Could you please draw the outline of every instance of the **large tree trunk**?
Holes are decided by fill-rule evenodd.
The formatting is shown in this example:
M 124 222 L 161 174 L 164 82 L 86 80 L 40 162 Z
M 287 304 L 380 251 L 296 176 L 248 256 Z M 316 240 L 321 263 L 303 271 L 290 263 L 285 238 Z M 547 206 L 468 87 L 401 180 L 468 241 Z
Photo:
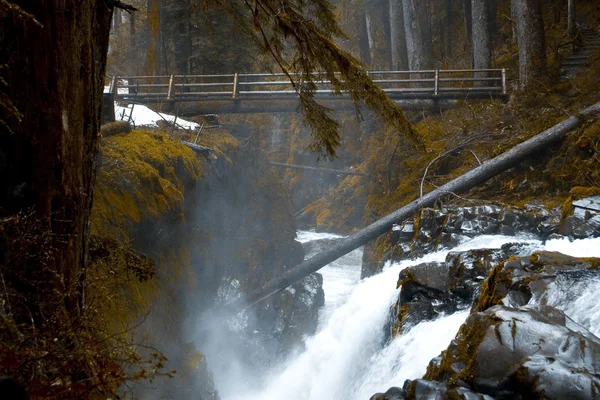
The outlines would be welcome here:
M 546 66 L 546 56 L 545 35 L 540 0 L 512 0 L 513 10 L 516 17 L 516 29 L 517 41 L 519 49 L 520 83 L 521 88 L 526 88 L 533 83 L 535 79 L 541 77 L 544 73 Z
M 174 10 L 172 17 L 175 22 L 174 31 L 174 37 L 173 42 L 175 51 L 176 69 L 175 74 L 189 74 L 189 60 L 192 54 L 192 40 L 190 32 L 190 0 L 178 0 L 174 2 Z
M 498 0 L 489 0 L 488 3 L 488 10 L 489 8 L 488 17 L 490 34 L 492 43 L 496 41 L 498 34 L 499 29 L 498 24 Z
M 404 17 L 402 0 L 389 0 L 390 20 L 390 34 L 392 70 L 408 70 L 408 59 L 406 41 L 406 36 L 404 24 Z
M 358 35 L 359 37 L 359 52 L 361 61 L 367 65 L 367 66 L 371 65 L 372 61 L 370 51 L 369 34 L 367 22 L 366 14 L 363 9 L 361 12 L 357 13 L 356 18 L 357 27 L 359 31 Z
M 14 15 L 19 11 L 8 11 L 0 3 L 0 65 L 5 66 L 0 72 L 8 85 L 0 89 L 12 102 L 20 114 L 19 118 L 13 118 L 0 106 L 0 134 L 0 205 L 0 221 L 17 221 L 19 215 L 32 215 L 31 235 L 44 240 L 43 244 L 36 240 L 18 242 L 24 252 L 22 259 L 8 253 L 13 237 L 0 237 L 0 267 L 5 283 L 21 296 L 34 321 L 63 306 L 70 315 L 78 314 L 82 295 L 81 279 L 86 263 L 89 223 L 96 166 L 105 69 L 112 9 L 102 1 L 56 0 L 10 0 L 35 18 Z M 61 304 L 48 304 L 48 293 L 65 295 Z
M 365 22 L 369 52 L 369 57 L 371 61 L 371 64 L 375 64 L 377 59 L 377 54 L 375 46 L 373 19 L 372 11 L 367 8 L 365 11 Z
M 150 76 L 154 76 L 159 75 L 161 64 L 161 53 L 162 47 L 161 40 L 160 0 L 147 0 L 147 18 L 146 22 L 147 26 L 148 42 L 148 47 L 146 59 L 146 73 Z
M 568 0 L 568 35 L 571 37 L 575 37 L 576 33 L 577 33 L 576 22 L 576 16 L 575 1 L 573 0 Z
M 444 56 L 450 58 L 452 57 L 453 37 L 453 9 L 452 0 L 446 0 L 445 4 L 446 14 L 446 28 L 443 32 L 444 39 Z
M 471 0 L 463 0 L 463 11 L 467 38 L 470 42 L 472 38 L 472 19 Z
M 490 34 L 489 17 L 489 7 L 488 0 L 472 0 L 471 6 L 472 14 L 472 56 L 474 69 L 490 69 L 492 65 L 492 43 Z M 481 78 L 485 78 L 490 74 L 483 73 L 476 73 L 474 77 Z M 481 86 L 486 86 L 488 82 L 476 82 Z
M 547 148 L 562 140 L 567 133 L 580 126 L 589 118 L 600 113 L 600 102 L 584 110 L 576 117 L 572 117 L 554 126 L 457 178 L 375 222 L 355 233 L 337 242 L 327 250 L 318 254 L 294 267 L 287 270 L 261 287 L 249 293 L 244 297 L 236 299 L 228 304 L 228 312 L 236 313 L 264 299 L 296 282 L 355 249 L 360 247 L 391 230 L 394 224 L 398 224 L 414 215 L 419 209 L 433 205 L 439 198 L 446 195 L 463 193 L 481 184 L 518 164 L 536 152 Z
M 407 0 L 403 0 L 403 9 L 405 24 L 405 30 L 407 46 L 408 61 L 410 70 L 418 70 L 431 69 L 433 64 L 433 51 L 431 25 L 426 2 L 422 1 Z
M 389 17 L 382 3 L 378 1 L 373 0 L 364 2 L 365 24 L 368 42 L 369 52 L 369 56 L 372 68 L 377 69 L 383 69 L 388 68 L 390 64 L 389 21 Z

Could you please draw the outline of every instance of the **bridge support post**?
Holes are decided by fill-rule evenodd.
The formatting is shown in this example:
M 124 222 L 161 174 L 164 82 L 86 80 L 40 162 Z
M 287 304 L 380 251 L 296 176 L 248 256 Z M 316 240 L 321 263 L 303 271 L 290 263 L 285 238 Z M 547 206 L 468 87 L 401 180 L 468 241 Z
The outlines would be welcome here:
M 233 99 L 237 99 L 239 95 L 239 75 L 238 73 L 234 73 L 234 77 L 232 93 L 232 97 Z
M 118 76 L 114 76 L 111 78 L 111 82 L 109 88 L 109 93 L 112 93 L 113 95 L 117 94 L 117 86 Z
M 172 101 L 173 99 L 174 79 L 174 75 L 170 75 L 169 80 L 169 85 L 168 89 L 167 98 L 168 101 Z

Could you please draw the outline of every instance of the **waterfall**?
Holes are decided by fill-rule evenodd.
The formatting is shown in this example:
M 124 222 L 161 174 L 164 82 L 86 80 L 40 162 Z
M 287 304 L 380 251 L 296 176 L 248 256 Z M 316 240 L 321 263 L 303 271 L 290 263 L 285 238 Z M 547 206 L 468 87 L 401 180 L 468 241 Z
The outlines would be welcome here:
M 262 384 L 249 393 L 247 388 L 241 393 L 230 393 L 226 387 L 220 386 L 221 395 L 224 400 L 250 399 L 263 400 L 284 398 L 294 400 L 364 399 L 385 387 L 402 384 L 405 379 L 413 378 L 422 374 L 431 358 L 437 355 L 448 345 L 467 315 L 460 313 L 416 326 L 413 334 L 401 335 L 390 343 L 385 343 L 385 328 L 391 307 L 398 295 L 395 283 L 401 269 L 424 262 L 443 261 L 449 250 L 429 254 L 419 259 L 387 265 L 383 272 L 367 279 L 359 281 L 362 251 L 357 250 L 320 270 L 324 278 L 325 302 L 317 333 L 312 337 L 306 339 L 305 351 L 293 355 L 282 365 L 276 366 Z M 481 248 L 498 248 L 506 243 L 515 241 L 515 237 L 495 236 L 482 236 L 466 242 L 454 250 L 463 250 Z M 325 239 L 334 239 L 340 236 L 300 232 L 299 239 L 304 242 Z M 217 383 L 224 380 L 216 375 Z M 388 378 L 383 379 L 383 370 Z
M 596 274 L 588 278 L 575 281 L 559 276 L 554 282 L 549 285 L 546 295 L 541 299 L 536 299 L 531 301 L 539 301 L 559 309 L 576 322 L 583 326 L 596 336 L 600 337 L 600 304 L 597 297 L 600 292 L 600 280 Z M 548 242 L 545 249 L 551 251 L 556 251 L 575 257 L 600 257 L 600 238 L 572 241 L 567 239 L 555 240 Z
M 449 250 L 434 252 L 419 259 L 387 264 L 382 273 L 359 281 L 362 250 L 357 250 L 321 270 L 324 278 L 325 302 L 317 332 L 314 336 L 307 338 L 305 350 L 291 356 L 281 365 L 275 366 L 263 382 L 256 384 L 252 391 L 232 393 L 221 390 L 223 400 L 278 400 L 283 398 L 293 400 L 366 400 L 376 392 L 387 390 L 390 386 L 402 386 L 404 380 L 422 376 L 430 360 L 446 348 L 468 315 L 468 310 L 440 316 L 435 320 L 422 322 L 404 334 L 386 342 L 385 329 L 390 310 L 399 293 L 395 283 L 401 270 L 420 263 L 444 260 Z M 560 309 L 596 334 L 600 333 L 600 307 L 595 300 L 600 287 L 600 280 L 589 280 L 574 286 L 559 280 L 550 290 L 546 302 Z M 463 251 L 473 249 L 496 249 L 509 242 L 529 243 L 531 249 L 558 251 L 575 256 L 600 256 L 600 239 L 590 239 L 571 242 L 567 240 L 552 240 L 543 245 L 540 241 L 525 237 L 496 236 L 479 236 L 465 242 L 451 251 Z M 299 232 L 301 242 L 339 238 L 335 235 Z

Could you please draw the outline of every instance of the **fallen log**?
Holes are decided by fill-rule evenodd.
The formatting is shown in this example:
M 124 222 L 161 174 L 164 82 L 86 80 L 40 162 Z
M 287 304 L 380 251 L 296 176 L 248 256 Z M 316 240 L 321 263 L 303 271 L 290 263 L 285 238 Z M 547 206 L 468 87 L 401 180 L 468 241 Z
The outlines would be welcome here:
M 210 152 L 215 151 L 211 148 L 199 145 L 185 141 L 181 141 L 181 143 L 195 151 L 201 153 Z
M 358 172 L 326 168 L 306 166 L 276 162 L 269 162 L 273 166 L 277 166 L 285 168 L 294 169 L 307 170 L 321 172 L 340 174 L 346 175 L 359 176 L 366 176 L 366 174 Z
M 456 194 L 463 193 L 481 184 L 518 164 L 533 153 L 561 141 L 567 133 L 580 126 L 588 118 L 600 113 L 600 102 L 581 112 L 514 147 L 502 154 L 464 174 L 390 214 L 371 224 L 359 231 L 338 242 L 327 251 L 320 253 L 290 269 L 285 271 L 259 288 L 243 296 L 238 297 L 226 305 L 227 310 L 236 313 L 241 311 L 280 291 L 339 258 L 373 240 L 389 231 L 393 225 L 401 222 L 412 216 L 421 208 L 432 206 L 437 199 L 446 194 Z

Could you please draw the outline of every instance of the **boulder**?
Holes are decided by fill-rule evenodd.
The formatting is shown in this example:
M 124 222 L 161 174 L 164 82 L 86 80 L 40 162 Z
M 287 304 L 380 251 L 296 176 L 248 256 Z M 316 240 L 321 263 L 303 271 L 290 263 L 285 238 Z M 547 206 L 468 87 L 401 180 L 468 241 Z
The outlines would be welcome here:
M 528 257 L 513 257 L 494 267 L 489 276 L 481 288 L 481 292 L 477 300 L 473 305 L 472 311 L 484 311 L 491 306 L 502 304 L 514 307 L 519 307 L 528 304 L 532 299 L 540 299 L 546 292 L 548 286 L 560 277 L 568 279 L 586 279 L 590 276 L 600 276 L 600 259 L 594 258 L 579 258 L 568 256 L 555 252 L 542 251 L 535 253 Z
M 406 398 L 406 394 L 402 388 L 394 387 L 393 387 L 389 389 L 384 393 L 376 393 L 375 395 L 371 396 L 370 400 L 402 400 Z
M 569 209 L 573 214 L 564 218 L 561 224 L 560 231 L 563 235 L 579 239 L 590 237 L 596 237 L 600 236 L 600 196 L 593 196 L 571 201 Z
M 400 274 L 398 284 L 401 288 L 400 294 L 395 307 L 396 315 L 393 333 L 398 334 L 422 321 L 432 319 L 441 314 L 448 314 L 471 306 L 474 299 L 478 296 L 480 287 L 494 266 L 508 257 L 528 252 L 527 246 L 522 244 L 507 244 L 498 249 L 480 249 L 461 252 L 450 252 L 447 256 L 445 262 L 436 262 L 420 264 L 403 270 Z
M 527 306 L 519 309 L 498 305 L 484 311 L 471 314 L 460 330 L 456 338 L 442 354 L 441 358 L 432 361 L 423 380 L 447 384 L 445 395 L 460 386 L 480 395 L 487 395 L 497 399 L 527 399 L 534 398 L 557 399 L 594 399 L 600 389 L 600 340 L 557 309 L 547 306 Z M 426 398 L 413 391 L 415 399 Z
M 485 234 L 499 234 L 511 236 L 521 233 L 537 234 L 544 239 L 558 232 L 561 222 L 559 209 L 549 210 L 535 204 L 530 204 L 521 209 L 492 205 L 465 207 L 447 207 L 440 210 L 428 208 L 422 209 L 414 220 L 409 220 L 395 227 L 390 237 L 395 247 L 390 253 L 395 261 L 423 256 L 425 254 L 444 248 L 451 248 L 459 244 L 461 240 Z

